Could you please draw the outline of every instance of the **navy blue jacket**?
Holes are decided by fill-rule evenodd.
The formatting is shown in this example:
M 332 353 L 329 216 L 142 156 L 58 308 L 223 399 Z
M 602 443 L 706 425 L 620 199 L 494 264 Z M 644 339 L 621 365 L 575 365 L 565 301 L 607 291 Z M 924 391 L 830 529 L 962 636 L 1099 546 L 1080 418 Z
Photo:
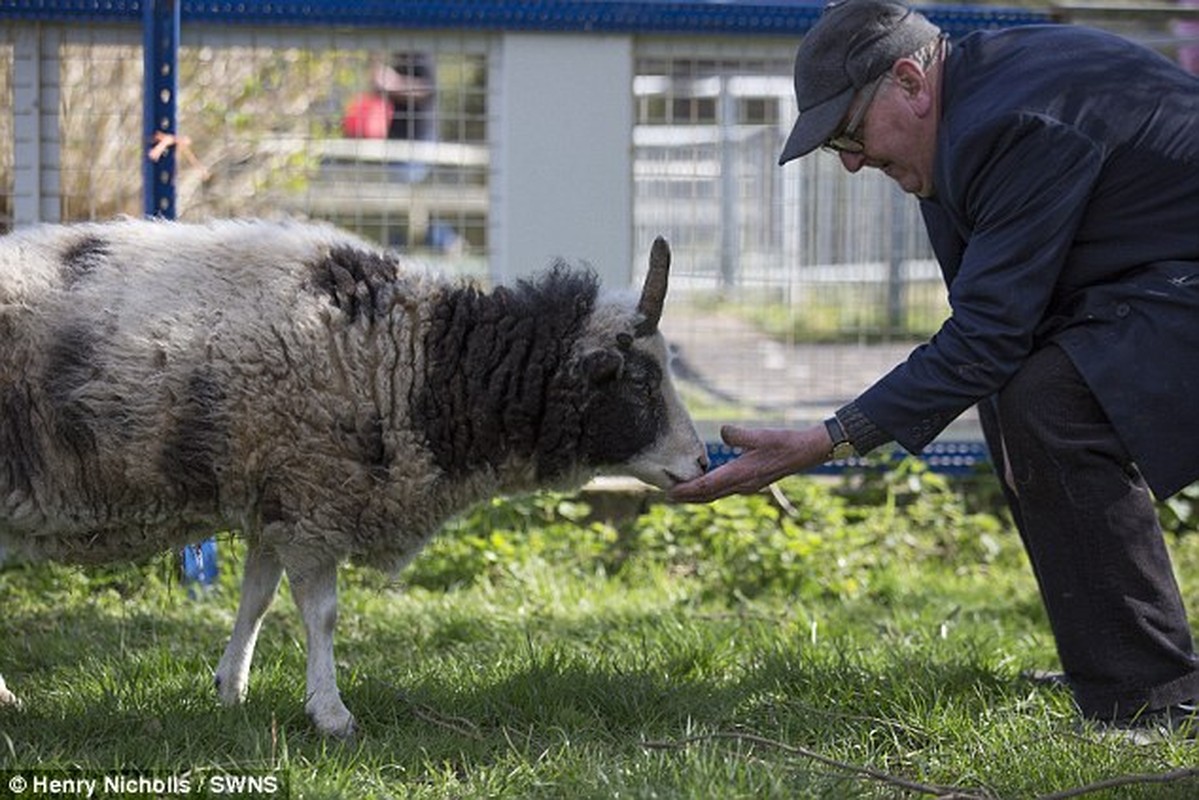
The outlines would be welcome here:
M 921 202 L 925 223 L 948 287 L 952 314 L 938 334 L 839 413 L 857 417 L 850 431 L 853 441 L 890 438 L 917 453 L 963 411 L 1001 389 L 1031 352 L 1053 341 L 1065 350 L 1093 391 L 1154 492 L 1164 498 L 1199 477 L 1199 80 L 1155 53 L 1111 34 L 1071 26 L 1033 26 L 972 34 L 955 43 L 946 60 L 934 176 L 935 197 Z

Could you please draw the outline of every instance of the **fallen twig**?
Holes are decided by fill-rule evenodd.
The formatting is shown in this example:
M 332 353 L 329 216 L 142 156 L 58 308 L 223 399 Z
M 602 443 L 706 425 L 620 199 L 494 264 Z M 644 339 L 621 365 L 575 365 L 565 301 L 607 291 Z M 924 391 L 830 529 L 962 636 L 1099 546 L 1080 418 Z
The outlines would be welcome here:
M 649 749 L 681 749 L 696 743 L 725 739 L 748 742 L 770 747 L 791 755 L 799 756 L 850 773 L 867 777 L 895 787 L 951 800 L 986 800 L 991 796 L 957 787 L 923 783 L 896 776 L 873 768 L 844 762 L 803 747 L 785 743 L 754 734 L 729 731 L 723 731 L 707 734 L 702 734 L 671 741 L 642 741 L 642 747 Z
M 1036 800 L 1065 800 L 1108 789 L 1138 784 L 1154 784 L 1175 782 L 1199 777 L 1199 768 L 1181 768 L 1159 773 L 1152 773 L 1134 774 L 1119 776 L 1074 788 L 1039 796 Z
M 481 741 L 485 738 L 474 724 L 468 720 L 462 718 L 445 716 L 438 714 L 429 708 L 411 700 L 406 700 L 414 716 L 423 721 L 445 729 L 462 736 L 477 741 Z
M 429 707 L 414 700 L 402 691 L 381 680 L 373 679 L 373 682 L 380 684 L 393 693 L 395 697 L 407 706 L 415 717 L 420 720 L 473 740 L 482 742 L 485 738 L 474 723 L 467 719 L 443 715 L 438 713 Z
M 731 731 L 721 731 L 696 735 L 672 741 L 642 741 L 642 747 L 649 749 L 681 749 L 697 743 L 724 739 L 742 741 L 771 747 L 788 754 L 802 757 L 843 771 L 862 776 L 896 787 L 949 800 L 989 800 L 993 795 L 963 788 L 918 782 L 897 776 L 872 768 L 841 761 L 803 747 L 785 743 L 755 734 Z M 1140 784 L 1163 784 L 1199 778 L 1199 768 L 1180 768 L 1158 773 L 1147 773 L 1123 775 L 1072 788 L 1038 796 L 1035 800 L 1067 800 L 1106 790 Z

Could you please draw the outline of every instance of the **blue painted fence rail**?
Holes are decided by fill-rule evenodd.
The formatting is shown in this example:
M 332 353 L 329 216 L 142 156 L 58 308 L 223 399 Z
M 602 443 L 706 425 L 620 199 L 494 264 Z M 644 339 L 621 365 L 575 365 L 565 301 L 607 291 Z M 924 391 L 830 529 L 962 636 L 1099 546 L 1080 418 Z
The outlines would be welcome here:
M 932 443 L 919 456 L 933 472 L 953 476 L 967 476 L 975 474 L 990 466 L 990 455 L 986 444 L 980 441 L 946 441 Z M 855 458 L 833 461 L 810 470 L 804 474 L 823 475 L 838 475 L 854 469 L 884 469 L 893 467 L 909 455 L 905 451 L 897 448 L 880 454 L 874 454 L 866 458 Z M 740 451 L 722 443 L 708 443 L 708 453 L 713 467 L 724 464 L 740 455 Z
M 743 0 L 485 0 L 398 2 L 392 0 L 179 0 L 182 22 L 249 25 L 288 25 L 530 31 L 596 33 L 655 33 L 798 36 L 806 32 L 821 12 L 825 0 L 811 2 Z M 145 6 L 154 0 L 0 0 L 0 16 L 39 20 L 141 23 Z M 917 6 L 952 36 L 971 30 L 1053 21 L 1052 13 L 1037 9 L 960 5 Z

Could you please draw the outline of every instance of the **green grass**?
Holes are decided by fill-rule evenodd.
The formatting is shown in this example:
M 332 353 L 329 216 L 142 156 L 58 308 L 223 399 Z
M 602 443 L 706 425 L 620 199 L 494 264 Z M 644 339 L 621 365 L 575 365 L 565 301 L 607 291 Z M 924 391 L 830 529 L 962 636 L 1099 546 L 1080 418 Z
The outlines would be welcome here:
M 459 521 L 396 581 L 353 568 L 343 572 L 338 647 L 341 688 L 362 732 L 353 742 L 325 741 L 313 732 L 303 712 L 303 631 L 285 588 L 266 620 L 245 706 L 220 707 L 209 683 L 234 615 L 240 547 L 222 540 L 222 579 L 212 595 L 195 601 L 174 580 L 170 562 L 89 572 L 49 565 L 0 571 L 0 668 L 25 708 L 0 710 L 0 769 L 136 770 L 161 774 L 271 771 L 286 778 L 292 798 L 762 798 L 914 797 L 948 786 L 966 796 L 1026 799 L 1124 776 L 1188 769 L 1199 763 L 1199 745 L 1176 741 L 1138 747 L 1079 730 L 1068 695 L 1024 683 L 1020 670 L 1055 666 L 1053 643 L 1015 536 L 993 514 L 970 506 L 937 479 L 919 473 L 892 479 L 870 503 L 851 502 L 827 484 L 792 480 L 781 505 L 764 496 L 693 508 L 654 506 L 638 518 L 614 524 L 587 519 L 585 506 L 559 496 L 487 504 Z M 1199 794 L 1199 778 L 1128 785 L 1087 797 L 1184 798 Z M 1199 608 L 1199 535 L 1170 538 L 1190 608 Z

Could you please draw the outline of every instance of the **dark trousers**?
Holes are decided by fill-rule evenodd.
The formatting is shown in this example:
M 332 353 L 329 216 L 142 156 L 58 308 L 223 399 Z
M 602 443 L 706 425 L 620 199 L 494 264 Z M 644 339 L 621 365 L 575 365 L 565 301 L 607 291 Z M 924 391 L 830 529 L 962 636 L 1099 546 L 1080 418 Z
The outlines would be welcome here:
M 1065 352 L 1053 344 L 1034 353 L 998 396 L 980 406 L 984 432 L 1001 479 L 1008 465 L 1013 485 L 1003 486 L 1031 561 L 1054 634 L 1061 664 L 1069 679 L 1082 714 L 1099 719 L 1121 718 L 1199 698 L 1199 667 L 1188 622 L 1150 492 L 1106 416 Z

